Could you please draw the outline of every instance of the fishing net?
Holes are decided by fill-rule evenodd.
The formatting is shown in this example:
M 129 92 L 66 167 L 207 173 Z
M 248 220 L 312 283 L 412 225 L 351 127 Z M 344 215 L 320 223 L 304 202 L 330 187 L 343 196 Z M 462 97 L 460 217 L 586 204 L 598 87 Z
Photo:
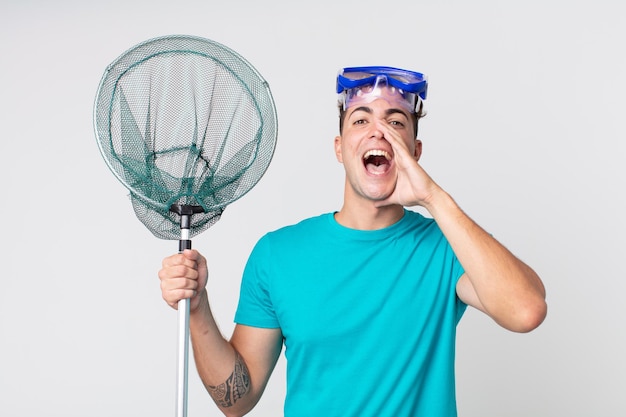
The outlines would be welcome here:
M 167 36 L 146 41 L 130 49 L 107 67 L 97 93 L 94 118 L 96 134 L 101 153 L 114 174 L 129 189 L 135 215 L 159 239 L 180 239 L 180 207 L 191 208 L 193 214 L 189 222 L 190 238 L 204 231 L 219 219 L 226 206 L 246 193 L 259 181 L 271 161 L 277 137 L 277 121 L 274 103 L 267 83 L 247 61 L 234 51 L 214 41 L 190 36 Z
M 191 247 L 191 238 L 214 224 L 228 205 L 248 192 L 263 176 L 272 158 L 277 138 L 277 121 L 274 103 L 267 83 L 255 69 L 237 53 L 215 41 L 191 36 L 167 36 L 146 41 L 130 49 L 107 67 L 98 89 L 94 111 L 94 123 L 99 148 L 110 169 L 129 191 L 136 216 L 156 237 L 164 239 L 179 239 L 179 251 Z M 176 416 L 186 417 L 189 326 L 189 299 L 178 301 L 179 325 Z

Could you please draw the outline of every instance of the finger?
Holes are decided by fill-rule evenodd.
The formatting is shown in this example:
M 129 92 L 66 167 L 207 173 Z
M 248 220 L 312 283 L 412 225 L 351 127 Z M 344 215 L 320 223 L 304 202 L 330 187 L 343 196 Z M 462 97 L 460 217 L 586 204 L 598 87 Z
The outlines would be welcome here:
M 193 268 L 197 271 L 198 275 L 196 279 L 200 280 L 200 285 L 204 285 L 208 276 L 208 270 L 207 261 L 205 257 L 196 250 L 185 250 L 182 255 L 191 262 L 193 262 Z
M 158 277 L 162 283 L 166 281 L 174 281 L 178 279 L 182 279 L 196 281 L 200 276 L 198 271 L 195 267 L 191 267 L 183 264 L 173 264 L 175 265 L 165 266 L 160 270 L 158 272 Z
M 202 271 L 206 270 L 206 260 L 197 250 L 193 249 L 186 249 L 181 253 L 185 260 L 183 264 L 198 271 L 205 273 Z
M 187 280 L 170 280 L 166 281 L 161 281 L 161 292 L 166 300 L 175 301 L 181 298 L 190 298 L 196 295 L 198 291 L 198 285 L 197 281 Z
M 192 250 L 191 252 L 195 252 L 194 255 L 194 259 L 198 266 L 199 267 L 201 266 L 205 267 L 207 266 L 207 262 L 205 257 L 202 255 L 196 250 Z
M 208 268 L 207 261 L 205 257 L 198 253 L 198 255 L 196 259 L 196 270 L 197 270 L 200 277 L 204 276 L 208 276 Z
M 167 268 L 180 265 L 195 269 L 198 266 L 192 254 L 178 253 L 165 258 L 162 263 L 162 268 Z
M 387 124 L 379 121 L 378 124 L 379 128 L 382 132 L 384 137 L 390 144 L 395 155 L 397 155 L 401 158 L 406 155 L 410 156 L 409 147 L 403 139 L 399 132 L 392 128 Z
M 196 296 L 198 292 L 198 282 L 193 280 L 178 278 L 161 281 L 161 285 L 162 297 L 169 305 L 173 307 L 182 299 L 187 299 Z
M 165 292 L 162 292 L 162 296 L 166 303 L 172 307 L 172 308 L 177 309 L 178 304 L 180 300 L 185 299 L 191 299 L 197 295 L 197 291 L 193 290 L 178 289 L 169 291 Z
M 182 253 L 183 257 L 187 259 L 192 261 L 197 262 L 201 259 L 205 259 L 204 258 L 200 253 L 200 252 L 195 249 L 184 249 Z
M 161 280 L 161 287 L 162 291 L 187 290 L 197 290 L 198 286 L 197 280 L 185 278 L 170 278 L 172 279 Z
M 377 127 L 385 134 L 385 137 L 389 136 L 395 141 L 399 143 L 402 143 L 402 137 L 400 133 L 388 123 L 384 121 L 380 120 L 377 120 L 376 123 L 377 123 Z

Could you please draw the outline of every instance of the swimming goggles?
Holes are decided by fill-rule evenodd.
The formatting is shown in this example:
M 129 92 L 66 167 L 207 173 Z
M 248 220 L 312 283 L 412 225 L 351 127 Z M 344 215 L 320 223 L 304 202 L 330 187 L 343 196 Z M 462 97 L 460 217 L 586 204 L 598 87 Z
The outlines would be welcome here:
M 337 77 L 337 91 L 344 110 L 359 102 L 367 103 L 379 98 L 383 98 L 389 101 L 394 101 L 400 104 L 412 113 L 418 111 L 422 100 L 426 99 L 428 83 L 426 77 L 420 73 L 391 67 L 377 66 L 367 67 L 349 67 L 340 71 Z

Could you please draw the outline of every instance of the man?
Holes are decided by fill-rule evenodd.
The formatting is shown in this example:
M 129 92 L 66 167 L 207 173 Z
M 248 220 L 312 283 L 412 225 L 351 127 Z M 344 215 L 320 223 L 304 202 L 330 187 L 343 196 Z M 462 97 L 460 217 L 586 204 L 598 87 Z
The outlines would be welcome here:
M 284 416 L 425 417 L 456 416 L 454 377 L 454 357 L 456 326 L 468 304 L 484 312 L 504 328 L 525 333 L 537 327 L 546 316 L 545 290 L 537 274 L 472 221 L 418 164 L 423 144 L 415 137 L 428 85 L 422 74 L 389 67 L 346 68 L 338 75 L 337 90 L 340 96 L 340 134 L 334 141 L 336 157 L 345 167 L 344 203 L 341 209 L 268 234 L 259 241 L 249 258 L 243 277 L 235 330 L 229 342 L 222 337 L 212 316 L 205 288 L 207 277 L 206 259 L 194 250 L 166 258 L 159 274 L 164 299 L 174 308 L 181 298 L 191 297 L 190 330 L 197 368 L 207 389 L 225 415 L 240 416 L 251 410 L 260 398 L 284 343 L 287 362 L 287 393 Z M 420 205 L 428 210 L 432 220 L 404 208 Z

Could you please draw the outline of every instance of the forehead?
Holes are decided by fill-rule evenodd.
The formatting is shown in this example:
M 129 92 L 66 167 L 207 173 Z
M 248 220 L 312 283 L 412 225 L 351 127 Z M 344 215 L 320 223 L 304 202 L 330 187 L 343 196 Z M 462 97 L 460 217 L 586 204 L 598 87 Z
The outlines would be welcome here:
M 369 101 L 365 101 L 358 103 L 353 103 L 346 111 L 348 117 L 356 113 L 363 112 L 380 117 L 385 117 L 396 114 L 404 116 L 406 119 L 410 119 L 410 114 L 404 105 L 393 100 L 389 100 L 383 97 L 382 97 Z

